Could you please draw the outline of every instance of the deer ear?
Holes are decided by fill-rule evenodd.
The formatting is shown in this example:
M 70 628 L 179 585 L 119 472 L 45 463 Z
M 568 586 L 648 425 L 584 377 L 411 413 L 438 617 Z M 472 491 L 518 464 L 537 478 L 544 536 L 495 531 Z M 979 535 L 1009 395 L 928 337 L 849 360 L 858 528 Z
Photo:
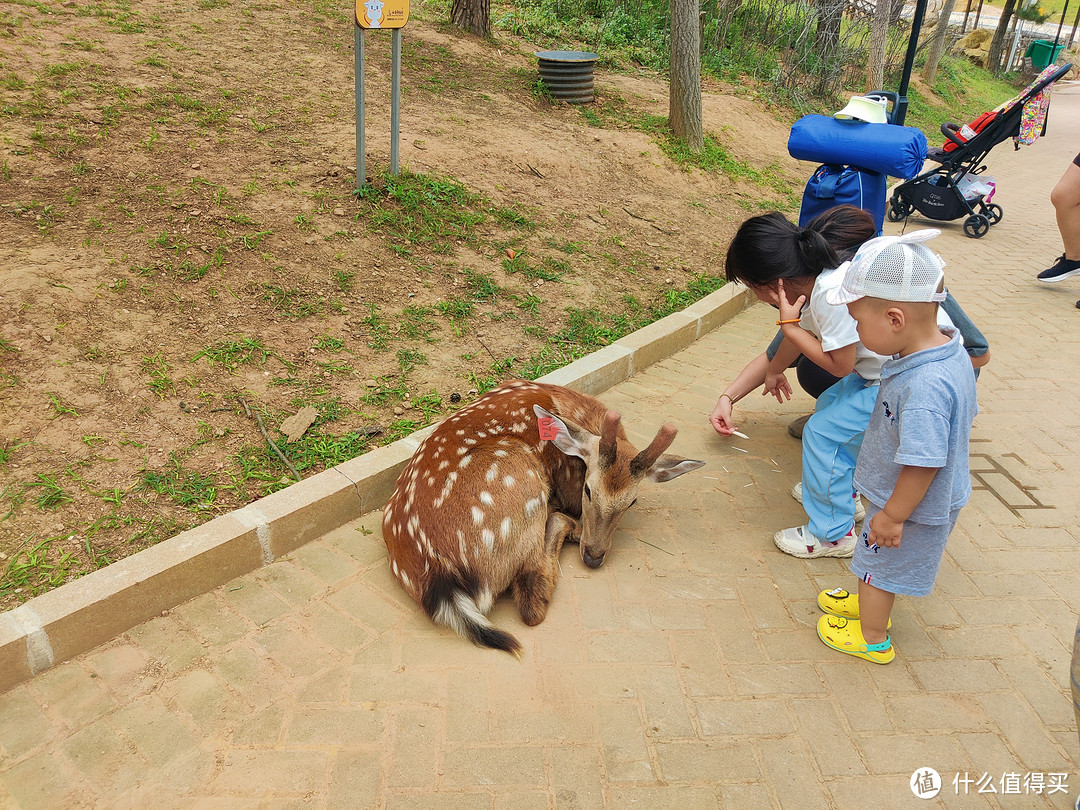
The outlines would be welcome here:
M 705 465 L 705 461 L 688 459 L 666 454 L 662 454 L 657 460 L 646 472 L 644 477 L 658 483 L 666 482 L 683 474 L 700 468 Z
M 535 403 L 533 408 L 538 420 L 538 427 L 541 440 L 548 440 L 558 449 L 565 454 L 578 457 L 587 461 L 590 453 L 590 446 L 585 442 L 590 435 L 575 426 L 569 426 L 561 419 Z

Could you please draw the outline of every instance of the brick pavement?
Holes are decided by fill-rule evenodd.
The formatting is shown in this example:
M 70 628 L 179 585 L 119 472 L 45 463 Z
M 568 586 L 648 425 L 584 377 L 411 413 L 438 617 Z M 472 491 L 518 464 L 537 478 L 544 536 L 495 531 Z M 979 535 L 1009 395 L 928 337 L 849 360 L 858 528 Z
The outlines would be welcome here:
M 275 562 L 187 603 L 0 695 L 0 806 L 145 808 L 627 808 L 1069 807 L 1080 785 L 1080 754 L 1068 694 L 1068 656 L 1080 603 L 1079 499 L 1080 390 L 1080 283 L 1041 286 L 1032 278 L 1060 249 L 1047 193 L 1077 149 L 1080 86 L 1058 90 L 1047 138 L 1019 153 L 1001 145 L 990 157 L 1006 219 L 981 241 L 965 239 L 953 222 L 934 246 L 948 259 L 949 284 L 992 341 L 993 360 L 979 382 L 981 407 L 972 447 L 976 491 L 952 536 L 935 593 L 923 599 L 898 598 L 894 619 L 898 659 L 884 668 L 834 653 L 817 641 L 815 595 L 821 587 L 852 582 L 840 560 L 798 561 L 775 550 L 770 533 L 800 521 L 801 511 L 787 493 L 798 475 L 799 445 L 786 435 L 786 422 L 811 406 L 804 395 L 786 407 L 752 396 L 737 409 L 747 441 L 720 440 L 704 421 L 719 388 L 772 335 L 771 315 L 753 307 L 680 354 L 640 373 L 606 394 L 639 443 L 648 439 L 663 413 L 682 427 L 672 452 L 708 459 L 708 467 L 664 486 L 644 486 L 603 569 L 587 570 L 569 546 L 562 557 L 562 577 L 545 624 L 526 629 L 505 601 L 492 616 L 525 644 L 523 660 L 475 648 L 429 623 L 388 575 L 377 512 L 340 528 Z M 922 803 L 908 789 L 912 772 L 926 766 L 941 772 L 946 784 L 938 798 Z M 1011 786 L 1007 774 L 1050 778 L 1065 773 L 1069 793 Z M 997 793 L 956 794 L 952 778 L 991 776 Z

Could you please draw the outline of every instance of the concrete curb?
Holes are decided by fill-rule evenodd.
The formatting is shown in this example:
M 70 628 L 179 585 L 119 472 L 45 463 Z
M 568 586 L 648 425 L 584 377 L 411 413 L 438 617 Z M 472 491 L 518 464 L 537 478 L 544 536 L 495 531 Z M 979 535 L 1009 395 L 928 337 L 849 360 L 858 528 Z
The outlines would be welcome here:
M 402 439 L 367 453 L 30 600 L 0 615 L 0 692 L 7 689 L 60 662 L 79 655 L 167 610 L 273 561 L 316 538 L 383 505 L 390 495 L 400 472 L 433 425 Z M 540 379 L 595 395 L 631 377 L 635 373 L 682 350 L 741 311 L 755 299 L 746 288 L 731 283 L 696 303 Z

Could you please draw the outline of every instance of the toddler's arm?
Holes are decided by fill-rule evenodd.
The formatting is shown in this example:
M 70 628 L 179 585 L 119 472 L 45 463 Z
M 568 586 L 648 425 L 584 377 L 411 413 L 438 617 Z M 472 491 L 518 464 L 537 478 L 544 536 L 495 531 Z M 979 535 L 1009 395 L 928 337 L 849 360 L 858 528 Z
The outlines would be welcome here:
M 899 475 L 892 494 L 881 511 L 874 515 L 870 522 L 869 539 L 870 543 L 883 547 L 899 547 L 904 523 L 924 497 L 938 469 L 934 467 L 904 466 Z

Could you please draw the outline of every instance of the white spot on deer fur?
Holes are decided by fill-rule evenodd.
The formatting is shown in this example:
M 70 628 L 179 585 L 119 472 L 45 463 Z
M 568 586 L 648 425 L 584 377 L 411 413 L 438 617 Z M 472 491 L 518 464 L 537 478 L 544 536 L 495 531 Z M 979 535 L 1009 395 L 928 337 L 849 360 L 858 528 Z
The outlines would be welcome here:
M 486 483 L 490 483 L 494 482 L 498 475 L 498 463 L 493 463 L 489 468 L 485 476 Z
M 481 503 L 487 506 L 494 506 L 494 500 L 490 492 L 484 491 L 479 492 L 479 499 Z
M 508 475 L 503 478 L 503 485 L 508 489 L 512 488 L 516 483 L 515 477 Z
M 396 577 L 399 576 L 399 570 L 395 559 L 391 559 L 391 567 L 393 572 Z
M 458 466 L 461 468 L 468 466 L 472 459 L 472 456 L 465 455 L 459 462 Z
M 445 459 L 439 463 L 438 470 L 441 471 L 445 470 L 450 467 L 450 462 Z
M 474 445 L 476 444 L 476 440 L 472 438 L 464 438 L 463 443 L 467 445 Z
M 465 434 L 465 430 L 461 429 L 459 429 L 455 431 L 456 435 L 460 436 L 464 436 Z
M 495 537 L 494 533 L 489 529 L 484 529 L 481 533 L 481 538 L 485 545 L 489 550 L 493 549 Z
M 402 583 L 407 589 L 412 590 L 412 584 L 407 574 L 402 570 L 398 575 Z
M 485 522 L 485 513 L 479 507 L 473 506 L 471 510 L 474 523 L 478 526 L 482 526 Z
M 513 522 L 510 517 L 505 517 L 500 524 L 500 532 L 503 539 L 508 539 L 512 530 Z
M 505 457 L 508 455 L 506 450 L 498 449 L 494 451 L 494 455 L 498 457 Z
M 525 504 L 525 511 L 527 516 L 531 517 L 542 504 L 542 498 L 534 498 L 529 500 Z
M 477 431 L 477 434 L 476 434 L 478 438 L 486 438 L 487 434 L 483 431 Z
M 457 450 L 458 455 L 462 456 L 469 452 L 469 447 L 465 446 L 461 447 L 460 446 Z

